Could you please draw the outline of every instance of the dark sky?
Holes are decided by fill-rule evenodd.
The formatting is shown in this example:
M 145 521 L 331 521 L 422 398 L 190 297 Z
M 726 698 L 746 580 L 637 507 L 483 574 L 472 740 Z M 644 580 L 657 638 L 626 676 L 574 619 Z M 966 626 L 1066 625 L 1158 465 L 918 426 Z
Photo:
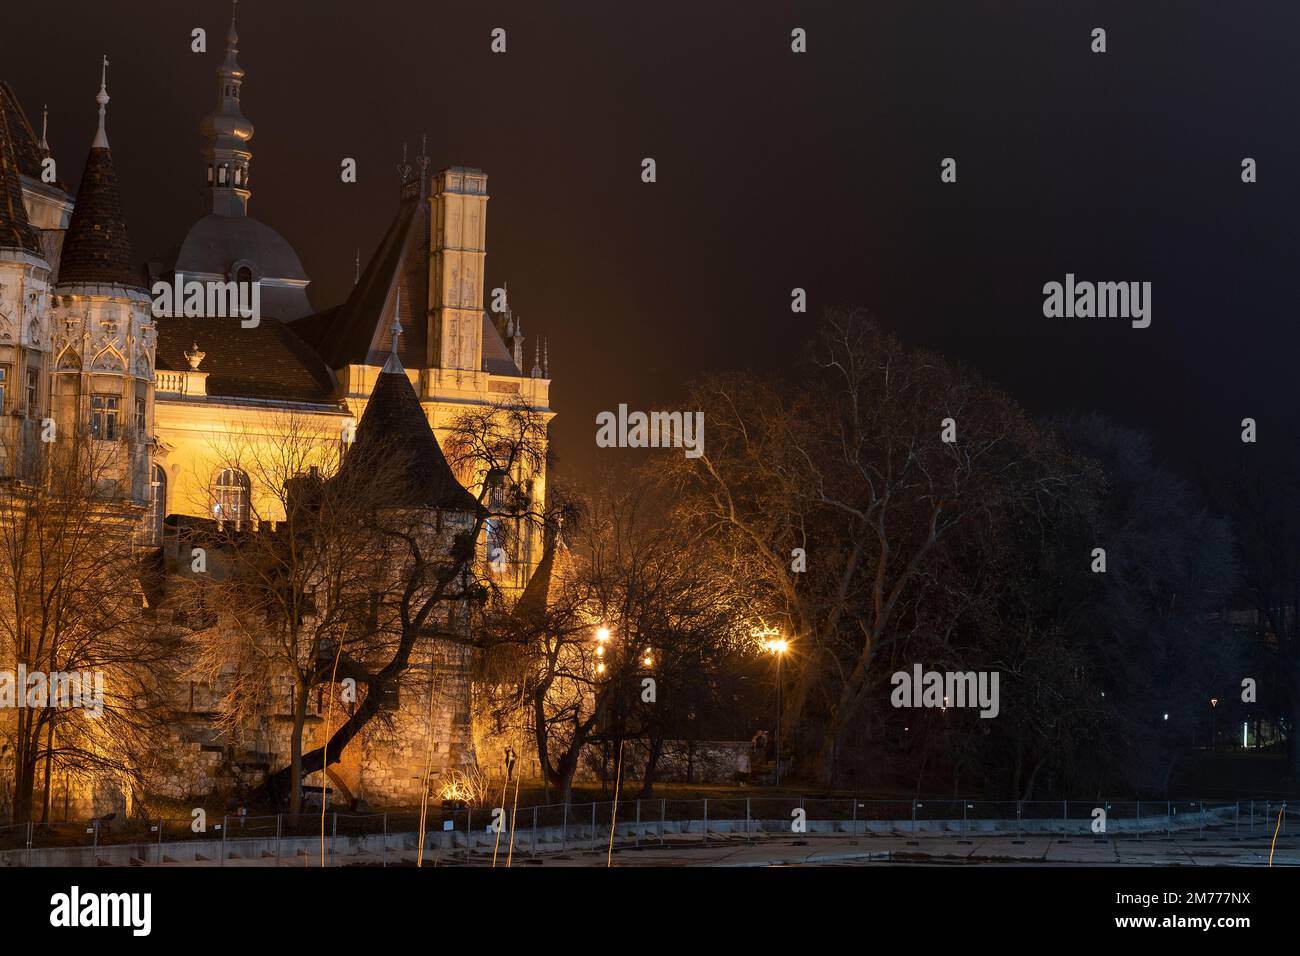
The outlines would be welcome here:
M 1263 442 L 1295 419 L 1297 193 L 1300 188 L 1300 3 L 1241 0 L 776 2 L 436 2 L 428 0 L 244 0 L 239 9 L 245 112 L 255 125 L 252 213 L 284 234 L 301 252 L 318 309 L 340 301 L 352 282 L 354 247 L 368 257 L 395 211 L 400 144 L 427 132 L 434 166 L 475 165 L 489 172 L 488 288 L 507 280 L 526 333 L 549 336 L 561 469 L 579 474 L 622 452 L 594 448 L 594 414 L 623 402 L 640 409 L 677 396 L 686 380 L 708 368 L 788 369 L 817 312 L 827 305 L 865 305 L 905 340 L 966 360 L 1038 412 L 1096 409 L 1154 434 L 1162 457 L 1180 463 L 1212 460 L 1237 442 L 1241 417 L 1259 418 Z M 199 215 L 199 121 L 210 108 L 230 7 L 220 0 L 9 0 L 0 14 L 0 74 L 13 84 L 35 122 L 47 101 L 62 178 L 75 184 L 93 133 L 100 53 L 111 58 L 109 131 L 137 259 L 163 254 Z M 1044 319 L 1041 286 L 1070 272 L 1082 279 L 1152 281 L 1153 326 L 1140 331 L 1117 319 Z M 809 289 L 810 315 L 791 315 L 791 287 Z M 358 159 L 360 183 L 339 183 L 341 158 Z M 957 158 L 958 184 L 940 184 L 939 160 Z M 209 53 L 190 53 L 190 30 L 208 28 Z M 791 28 L 808 30 L 809 53 L 790 53 Z M 1259 183 L 1241 184 L 1242 157 L 1259 161 Z M 505 27 L 509 52 L 492 55 L 489 32 Z M 1091 29 L 1107 29 L 1108 53 L 1090 53 Z M 643 185 L 639 162 L 655 157 L 660 181 Z

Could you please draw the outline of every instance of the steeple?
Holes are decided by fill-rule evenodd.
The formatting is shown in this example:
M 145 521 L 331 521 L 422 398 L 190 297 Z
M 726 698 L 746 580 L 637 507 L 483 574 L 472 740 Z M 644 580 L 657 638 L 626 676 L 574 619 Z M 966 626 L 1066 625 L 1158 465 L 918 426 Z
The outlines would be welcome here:
M 392 373 L 405 375 L 405 371 L 398 356 L 398 340 L 403 331 L 400 322 L 401 290 L 399 285 L 397 289 L 391 333 L 392 343 L 391 353 L 380 373 Z
M 217 68 L 218 96 L 216 109 L 203 120 L 201 129 L 205 142 L 203 152 L 205 167 L 205 206 L 208 213 L 229 216 L 246 216 L 250 196 L 249 181 L 251 151 L 248 145 L 253 136 L 253 126 L 242 113 L 240 103 L 241 89 L 245 74 L 237 59 L 238 43 L 233 6 L 224 62 Z
M 139 288 L 140 282 L 133 265 L 133 257 L 121 208 L 115 173 L 105 129 L 106 108 L 109 98 L 106 89 L 106 71 L 109 61 L 104 57 L 101 87 L 95 99 L 99 105 L 99 124 L 85 167 L 61 253 L 58 280 L 59 284 L 115 285 Z

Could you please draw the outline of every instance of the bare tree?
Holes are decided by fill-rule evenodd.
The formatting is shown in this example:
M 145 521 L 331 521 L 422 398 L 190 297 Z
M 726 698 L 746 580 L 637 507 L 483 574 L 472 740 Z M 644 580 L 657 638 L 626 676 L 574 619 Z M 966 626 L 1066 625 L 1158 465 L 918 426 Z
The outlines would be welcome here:
M 123 491 L 130 481 L 122 445 L 77 430 L 47 442 L 30 442 L 22 450 L 22 467 L 0 492 L 0 660 L 15 684 L 20 671 L 29 675 L 30 685 L 12 687 L 16 697 L 1 726 L 14 759 L 12 820 L 34 819 L 33 798 L 41 772 L 44 797 L 40 818 L 49 820 L 54 777 L 84 782 L 111 777 L 128 790 L 140 786 L 140 766 L 161 715 L 159 676 L 176 648 L 144 619 L 136 539 L 145 507 Z M 66 691 L 80 686 L 81 707 L 70 706 Z

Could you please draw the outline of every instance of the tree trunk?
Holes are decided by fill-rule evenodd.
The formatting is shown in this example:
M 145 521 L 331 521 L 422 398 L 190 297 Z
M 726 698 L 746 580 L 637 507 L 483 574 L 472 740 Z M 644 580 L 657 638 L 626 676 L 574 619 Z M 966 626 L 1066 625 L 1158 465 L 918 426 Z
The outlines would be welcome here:
M 308 699 L 310 690 L 301 679 L 297 679 L 295 689 L 293 723 L 291 738 L 290 789 L 289 811 L 293 816 L 302 812 L 303 754 L 302 746 Z M 324 804 L 324 794 L 322 785 L 322 807 Z M 330 733 L 327 726 L 326 733 Z

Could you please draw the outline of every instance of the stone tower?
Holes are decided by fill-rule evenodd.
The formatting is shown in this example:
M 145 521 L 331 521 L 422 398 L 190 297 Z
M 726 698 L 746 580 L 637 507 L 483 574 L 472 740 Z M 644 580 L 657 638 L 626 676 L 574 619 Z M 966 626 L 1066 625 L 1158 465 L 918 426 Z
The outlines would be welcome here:
M 201 129 L 204 139 L 203 155 L 206 169 L 204 212 L 226 216 L 245 216 L 250 195 L 249 177 L 252 153 L 249 145 L 254 131 L 251 122 L 241 113 L 240 92 L 245 73 L 237 59 L 238 37 L 233 13 L 224 60 L 217 70 L 217 107 L 202 122 Z
M 155 344 L 156 332 L 149 298 L 133 266 L 132 252 L 122 211 L 105 125 L 107 104 L 106 59 L 99 94 L 99 124 L 84 171 L 61 254 L 50 317 L 50 337 L 32 345 L 49 350 L 50 412 L 60 434 L 83 428 L 105 448 L 114 448 L 118 494 L 139 505 L 148 503 Z
M 430 198 L 432 241 L 430 261 L 430 322 L 428 367 L 477 373 L 483 369 L 483 299 L 486 223 L 486 174 L 478 169 L 454 167 L 440 172 L 435 176 Z

